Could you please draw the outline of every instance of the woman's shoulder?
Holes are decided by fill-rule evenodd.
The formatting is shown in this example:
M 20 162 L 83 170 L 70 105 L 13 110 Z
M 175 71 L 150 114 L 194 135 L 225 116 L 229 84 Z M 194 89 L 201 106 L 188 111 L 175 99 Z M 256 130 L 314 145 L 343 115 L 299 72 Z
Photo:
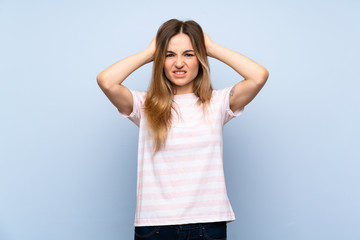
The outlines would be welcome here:
M 146 97 L 147 91 L 141 91 L 137 90 L 129 89 L 132 94 L 133 94 L 134 100 L 135 101 L 137 101 L 141 103 L 142 105 L 144 102 Z
M 214 89 L 212 93 L 212 99 L 213 97 L 216 98 L 222 97 L 228 94 L 233 86 L 229 86 L 231 87 L 227 87 L 219 89 Z
M 132 91 L 139 96 L 144 97 L 146 97 L 147 91 L 143 91 L 133 90 Z

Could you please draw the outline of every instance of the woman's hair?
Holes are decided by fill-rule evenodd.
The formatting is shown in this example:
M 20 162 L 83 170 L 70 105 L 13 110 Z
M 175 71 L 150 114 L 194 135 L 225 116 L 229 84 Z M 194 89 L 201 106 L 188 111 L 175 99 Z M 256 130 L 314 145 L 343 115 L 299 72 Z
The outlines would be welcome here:
M 199 69 L 198 74 L 193 81 L 193 92 L 198 98 L 197 104 L 202 105 L 203 113 L 205 113 L 207 104 L 210 102 L 213 90 L 210 79 L 210 72 L 203 33 L 201 26 L 194 21 L 182 21 L 175 19 L 171 19 L 162 24 L 158 30 L 156 37 L 156 49 L 154 57 L 152 76 L 144 105 L 144 109 L 147 120 L 147 126 L 154 142 L 154 155 L 165 145 L 169 129 L 171 126 L 172 108 L 178 114 L 177 110 L 173 107 L 173 101 L 175 92 L 175 88 L 172 82 L 167 79 L 164 70 L 165 59 L 169 42 L 172 37 L 180 33 L 187 34 L 190 39 L 199 63 Z

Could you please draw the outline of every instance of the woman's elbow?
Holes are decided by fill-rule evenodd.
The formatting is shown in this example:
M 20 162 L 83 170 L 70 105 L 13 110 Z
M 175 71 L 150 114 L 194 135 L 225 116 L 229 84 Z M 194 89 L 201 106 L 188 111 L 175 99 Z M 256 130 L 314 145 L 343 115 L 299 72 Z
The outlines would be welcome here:
M 269 76 L 269 73 L 267 69 L 266 71 L 265 67 L 261 74 L 260 73 L 257 79 L 256 77 L 256 80 L 257 84 L 263 86 L 266 82 Z
M 96 80 L 98 84 L 101 88 L 106 88 L 107 84 L 107 82 L 105 78 L 102 73 L 101 73 L 97 75 Z
M 262 77 L 264 80 L 265 81 L 268 79 L 269 75 L 269 71 L 265 68 L 263 70 Z

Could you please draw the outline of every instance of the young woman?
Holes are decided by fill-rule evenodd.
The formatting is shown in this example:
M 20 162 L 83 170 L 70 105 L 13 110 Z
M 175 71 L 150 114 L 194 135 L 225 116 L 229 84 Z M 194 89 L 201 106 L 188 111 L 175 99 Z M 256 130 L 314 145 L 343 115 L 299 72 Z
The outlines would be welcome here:
M 265 68 L 245 56 L 214 43 L 196 22 L 171 19 L 161 26 L 148 48 L 134 55 L 117 62 L 100 73 L 97 77 L 97 82 L 105 94 L 118 110 L 120 114 L 134 122 L 139 128 L 137 187 L 137 199 L 135 219 L 135 239 L 226 239 L 226 224 L 236 219 L 227 195 L 223 167 L 222 140 L 222 132 L 224 124 L 242 113 L 245 107 L 257 94 L 262 88 L 267 80 L 269 73 Z M 218 59 L 231 67 L 245 79 L 232 86 L 218 90 L 213 89 L 210 80 L 209 66 L 207 56 Z M 141 92 L 128 89 L 122 83 L 131 73 L 143 65 L 153 61 L 152 78 L 147 92 Z

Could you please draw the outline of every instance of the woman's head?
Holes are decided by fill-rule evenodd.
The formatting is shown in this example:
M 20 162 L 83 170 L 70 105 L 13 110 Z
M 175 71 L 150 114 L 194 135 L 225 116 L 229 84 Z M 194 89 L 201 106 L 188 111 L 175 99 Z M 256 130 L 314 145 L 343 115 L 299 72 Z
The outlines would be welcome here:
M 176 69 L 176 67 L 182 67 L 182 63 L 181 60 L 184 60 L 184 66 L 188 61 L 190 57 L 180 50 L 193 50 L 193 52 L 189 52 L 189 54 L 193 54 L 195 59 L 198 63 L 198 71 L 195 76 L 186 74 L 193 79 L 186 79 L 187 81 L 194 80 L 191 84 L 193 87 L 192 92 L 198 95 L 202 81 L 207 82 L 207 87 L 210 85 L 209 68 L 206 51 L 203 33 L 201 26 L 194 21 L 182 21 L 175 19 L 171 19 L 161 25 L 156 36 L 156 50 L 154 60 L 153 79 L 159 81 L 164 81 L 170 92 L 176 95 L 176 81 L 174 81 L 177 77 L 170 73 Z M 188 56 L 188 58 L 177 59 L 178 61 L 178 66 L 174 64 L 175 57 L 183 57 Z M 174 50 L 178 50 L 175 56 L 171 55 L 169 58 L 169 52 Z M 174 49 L 174 47 L 181 47 L 178 49 Z M 177 41 L 180 39 L 185 41 Z
M 176 19 L 172 19 L 160 25 L 156 37 L 156 50 L 154 56 L 153 70 L 151 80 L 144 105 L 148 128 L 153 137 L 155 153 L 165 144 L 167 136 L 168 130 L 171 127 L 172 109 L 176 110 L 173 105 L 174 94 L 194 93 L 198 98 L 197 104 L 202 105 L 205 114 L 207 104 L 210 101 L 212 93 L 212 86 L 210 80 L 210 73 L 202 28 L 194 21 L 180 21 Z
M 172 83 L 172 86 L 176 88 L 176 94 L 193 93 L 193 85 L 194 79 L 198 76 L 199 70 L 199 62 L 197 58 L 189 36 L 183 33 L 179 33 L 171 38 L 168 45 L 165 58 L 164 67 L 164 72 L 166 79 Z

